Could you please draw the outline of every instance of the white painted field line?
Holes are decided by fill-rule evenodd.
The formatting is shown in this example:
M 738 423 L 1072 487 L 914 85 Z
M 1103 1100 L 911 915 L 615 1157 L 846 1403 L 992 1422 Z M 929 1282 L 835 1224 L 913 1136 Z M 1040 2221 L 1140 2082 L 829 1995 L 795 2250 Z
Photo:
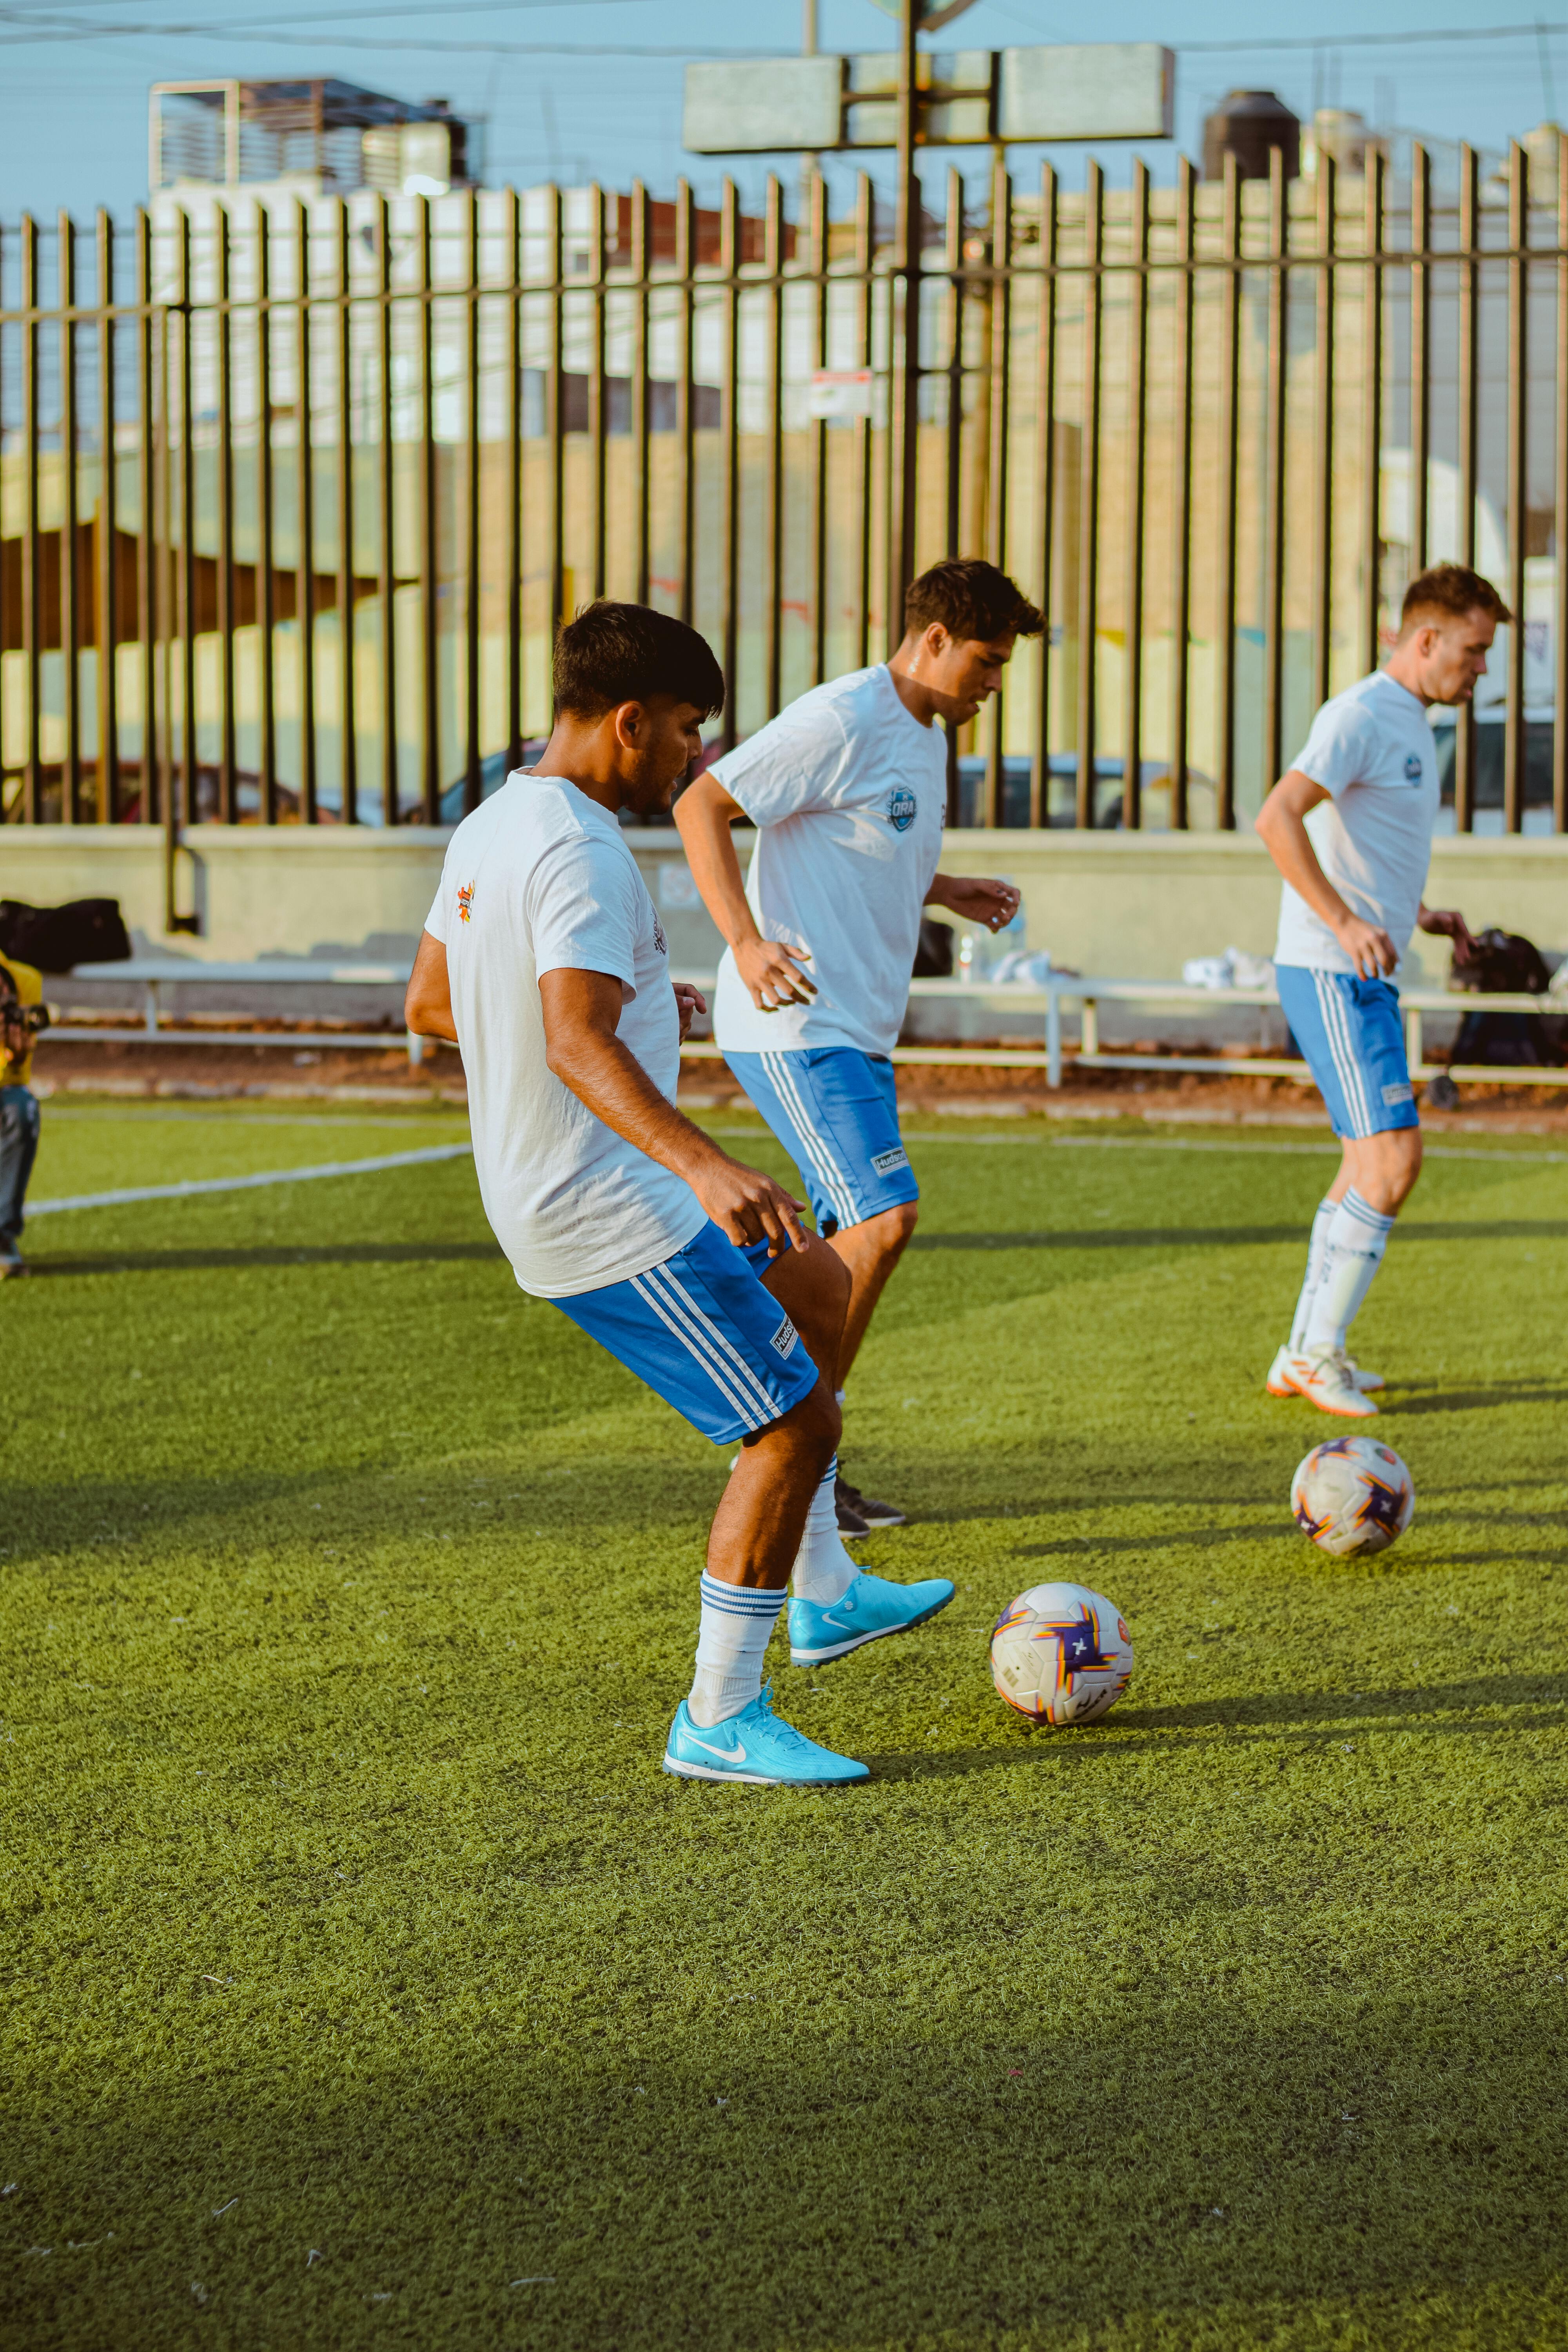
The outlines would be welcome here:
M 903 1132 L 906 1142 L 952 1145 L 963 1148 L 1006 1147 L 1163 1150 L 1273 1156 L 1339 1154 L 1340 1144 L 1332 1136 L 1314 1142 L 1266 1143 L 1261 1141 L 1131 1136 L 939 1133 L 907 1128 Z M 1425 1148 L 1426 1159 L 1494 1163 L 1557 1164 L 1568 1160 L 1567 1152 L 1468 1149 L 1428 1143 Z M 765 1129 L 713 1126 L 704 1131 L 718 1137 L 759 1139 L 766 1134 Z
M 27 1202 L 27 1219 L 68 1211 L 111 1207 L 154 1200 L 179 1199 L 372 1172 L 448 1160 L 471 1154 L 472 1144 L 465 1141 L 355 1160 L 325 1163 L 296 1169 L 126 1189 L 94 1194 Z

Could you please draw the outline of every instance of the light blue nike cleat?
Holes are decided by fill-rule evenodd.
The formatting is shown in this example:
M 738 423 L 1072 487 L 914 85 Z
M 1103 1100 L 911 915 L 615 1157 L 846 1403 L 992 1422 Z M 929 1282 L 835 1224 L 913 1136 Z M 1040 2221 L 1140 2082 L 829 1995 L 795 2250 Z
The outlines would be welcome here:
M 772 1714 L 771 1691 L 766 1690 L 738 1714 L 710 1727 L 695 1725 L 684 1700 L 678 1708 L 668 1740 L 663 1770 L 676 1776 L 767 1786 L 826 1787 L 868 1780 L 868 1767 L 818 1745 Z
M 872 1640 L 920 1625 L 947 1605 L 956 1591 L 951 1580 L 938 1578 L 906 1585 L 896 1584 L 862 1570 L 840 1600 L 826 1605 L 791 1597 L 787 1605 L 792 1663 L 798 1666 L 820 1665 L 838 1658 Z

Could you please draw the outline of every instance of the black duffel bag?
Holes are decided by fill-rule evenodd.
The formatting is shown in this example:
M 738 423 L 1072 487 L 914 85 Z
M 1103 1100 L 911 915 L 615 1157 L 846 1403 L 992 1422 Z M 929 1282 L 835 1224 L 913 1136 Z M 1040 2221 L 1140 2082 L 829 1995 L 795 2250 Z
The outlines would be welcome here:
M 132 950 L 117 899 L 88 898 L 50 908 L 39 908 L 20 901 L 0 898 L 0 953 L 49 974 L 66 973 L 79 964 L 130 960 Z
M 1505 1067 L 1558 1067 L 1568 1064 L 1568 1016 L 1477 1011 L 1466 1013 L 1450 1055 L 1453 1063 Z M 1510 992 L 1542 994 L 1550 984 L 1551 973 L 1537 947 L 1526 938 L 1492 927 L 1476 936 L 1469 954 L 1456 951 L 1450 973 L 1450 987 L 1483 994 Z

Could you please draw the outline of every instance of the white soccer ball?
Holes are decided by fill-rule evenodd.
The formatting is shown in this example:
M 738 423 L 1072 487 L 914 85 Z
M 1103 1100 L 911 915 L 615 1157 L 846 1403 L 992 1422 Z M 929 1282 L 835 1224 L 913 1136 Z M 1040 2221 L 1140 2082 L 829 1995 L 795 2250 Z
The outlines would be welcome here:
M 1298 1466 L 1291 1483 L 1291 1505 L 1296 1523 L 1323 1551 L 1334 1557 L 1377 1552 L 1394 1541 L 1410 1526 L 1415 1503 L 1407 1466 L 1390 1447 L 1368 1436 L 1345 1436 L 1315 1447 Z
M 990 1651 L 993 1675 L 999 1696 L 1026 1718 L 1059 1726 L 1093 1721 L 1106 1714 L 1128 1685 L 1134 1664 L 1129 1630 L 1114 1604 L 1100 1593 L 1074 1582 L 1037 1585 L 1022 1593 L 1003 1611 L 993 1630 Z

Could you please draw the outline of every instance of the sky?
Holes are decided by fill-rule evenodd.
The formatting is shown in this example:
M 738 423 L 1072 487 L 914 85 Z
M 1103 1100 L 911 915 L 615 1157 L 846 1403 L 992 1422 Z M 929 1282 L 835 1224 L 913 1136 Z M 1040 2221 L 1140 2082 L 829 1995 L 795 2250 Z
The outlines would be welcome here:
M 708 202 L 730 169 L 750 201 L 759 194 L 769 162 L 686 157 L 680 148 L 681 68 L 689 57 L 793 53 L 801 44 L 801 0 L 321 0 L 264 15 L 248 0 L 0 0 L 0 226 L 12 227 L 24 209 L 47 222 L 62 207 L 85 219 L 101 204 L 121 218 L 146 196 L 147 89 L 155 79 L 332 75 L 408 99 L 446 96 L 458 113 L 488 117 L 485 181 L 497 185 L 595 179 L 623 188 L 637 176 L 663 195 L 683 171 Z M 1331 0 L 1313 9 L 1267 0 L 1100 0 L 1091 26 L 1096 40 L 1160 40 L 1177 50 L 1176 142 L 1142 149 L 1057 150 L 1052 156 L 1069 185 L 1080 183 L 1086 153 L 1098 152 L 1112 185 L 1126 180 L 1133 153 L 1142 152 L 1157 181 L 1171 178 L 1178 152 L 1200 154 L 1202 116 L 1230 87 L 1272 88 L 1300 115 L 1325 102 L 1356 109 L 1379 127 L 1497 149 L 1545 117 L 1568 112 L 1568 14 L 1531 22 L 1517 0 L 1498 0 L 1500 23 L 1457 0 Z M 981 0 L 929 46 L 991 47 L 1083 38 L 1085 23 L 1063 0 Z M 825 50 L 886 50 L 896 28 L 872 0 L 818 0 L 818 46 Z M 984 150 L 932 152 L 924 168 L 933 184 L 956 162 L 978 188 L 989 165 Z M 827 163 L 837 210 L 861 157 Z M 1034 176 L 1041 151 L 1016 149 L 1012 161 L 1021 181 Z M 794 182 L 795 160 L 780 157 L 776 166 Z

